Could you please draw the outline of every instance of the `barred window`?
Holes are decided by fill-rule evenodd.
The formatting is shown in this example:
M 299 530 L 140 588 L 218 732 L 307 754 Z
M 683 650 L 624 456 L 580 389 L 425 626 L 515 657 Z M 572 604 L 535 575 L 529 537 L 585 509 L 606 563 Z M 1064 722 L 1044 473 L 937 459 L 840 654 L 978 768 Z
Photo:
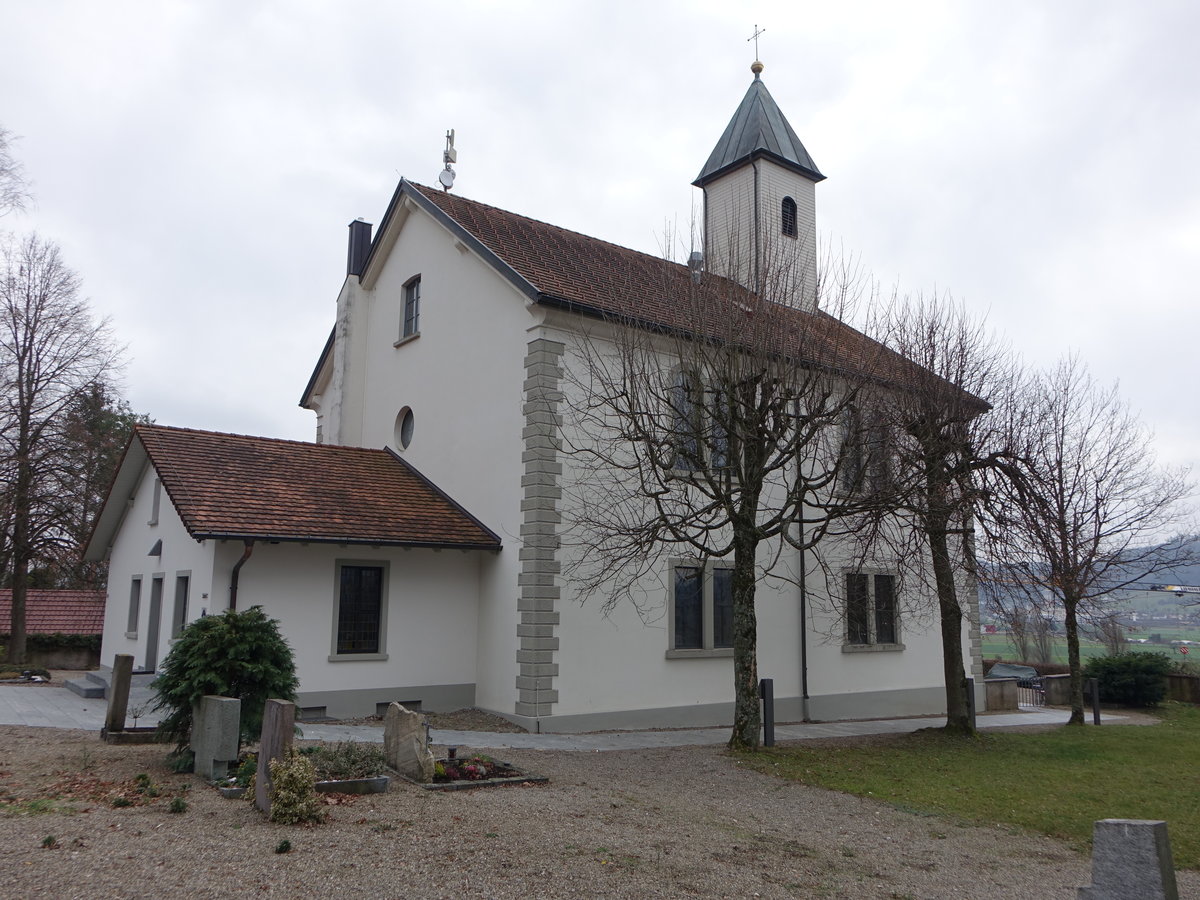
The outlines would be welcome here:
M 712 655 L 725 656 L 733 645 L 733 616 L 732 569 L 712 564 L 682 563 L 673 566 L 670 598 L 672 627 L 668 656 L 677 657 Z
M 340 579 L 336 647 L 337 654 L 376 654 L 382 652 L 382 594 L 384 568 L 379 566 L 349 565 L 343 564 L 340 569 Z
M 845 573 L 845 616 L 846 644 L 856 646 L 883 645 L 899 645 L 897 616 L 896 576 L 888 574 Z

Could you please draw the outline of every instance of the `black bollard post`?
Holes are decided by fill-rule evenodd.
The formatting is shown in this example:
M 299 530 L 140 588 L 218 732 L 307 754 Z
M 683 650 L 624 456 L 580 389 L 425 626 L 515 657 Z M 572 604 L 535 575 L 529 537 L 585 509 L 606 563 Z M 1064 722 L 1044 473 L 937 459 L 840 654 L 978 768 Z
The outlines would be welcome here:
M 968 676 L 965 680 L 967 693 L 969 723 L 972 730 L 976 730 L 976 702 L 973 677 Z
M 1098 682 L 1098 678 L 1090 678 L 1088 681 L 1088 688 L 1091 695 L 1093 722 L 1098 727 L 1101 723 L 1100 704 Z
M 774 712 L 773 689 L 773 679 L 765 678 L 760 680 L 760 696 L 763 702 L 763 745 L 769 747 L 774 746 Z

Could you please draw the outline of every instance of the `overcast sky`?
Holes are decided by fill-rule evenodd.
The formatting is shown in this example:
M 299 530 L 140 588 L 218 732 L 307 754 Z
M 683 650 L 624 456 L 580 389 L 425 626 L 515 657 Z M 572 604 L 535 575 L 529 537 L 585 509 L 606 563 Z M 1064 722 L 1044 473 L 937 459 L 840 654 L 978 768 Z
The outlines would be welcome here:
M 652 253 L 659 253 L 665 226 L 686 230 L 701 194 L 690 186 L 750 83 L 754 24 L 762 26 L 763 80 L 827 178 L 816 190 L 820 239 L 853 255 L 882 282 L 910 292 L 949 291 L 1004 332 L 1031 363 L 1047 364 L 1075 349 L 1104 381 L 1120 379 L 1124 393 L 1156 431 L 1160 459 L 1178 464 L 1200 461 L 1200 402 L 1197 398 L 1200 262 L 1200 58 L 1200 4 L 1189 2 L 850 2 L 837 4 L 688 2 L 253 2 L 27 2 L 0 0 L 0 123 L 22 137 L 14 149 L 34 183 L 36 207 L 0 221 L 0 228 L 36 231 L 59 243 L 98 313 L 110 316 L 129 352 L 124 391 L 135 409 L 165 424 L 311 440 L 316 419 L 296 405 L 331 326 L 345 265 L 346 224 L 357 216 L 378 223 L 399 177 L 435 184 L 447 128 L 458 132 L 458 194 Z

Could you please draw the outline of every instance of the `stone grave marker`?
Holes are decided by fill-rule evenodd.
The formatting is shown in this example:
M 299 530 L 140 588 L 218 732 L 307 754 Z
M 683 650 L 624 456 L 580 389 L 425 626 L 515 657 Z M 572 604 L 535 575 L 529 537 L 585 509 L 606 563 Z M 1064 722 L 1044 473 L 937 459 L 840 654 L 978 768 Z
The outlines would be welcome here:
M 427 742 L 427 735 L 419 714 L 409 710 L 397 702 L 392 702 L 387 709 L 384 720 L 384 750 L 388 765 L 402 775 L 420 783 L 428 783 L 433 779 L 434 759 Z
M 105 733 L 124 731 L 132 676 L 133 658 L 132 654 L 116 654 L 113 664 L 111 683 L 108 690 L 108 702 L 104 729 Z
M 1092 862 L 1092 884 L 1078 889 L 1078 900 L 1178 900 L 1178 893 L 1166 821 L 1151 820 L 1107 819 L 1094 822 Z
M 287 756 L 292 747 L 295 725 L 295 703 L 276 699 L 268 699 L 265 705 L 255 780 L 255 804 L 260 811 L 270 814 L 270 793 L 271 783 L 269 763 L 272 759 L 280 759 Z
M 240 718 L 241 699 L 206 694 L 193 709 L 191 736 L 191 747 L 195 756 L 194 772 L 209 781 L 226 777 L 230 765 L 237 760 L 239 748 Z

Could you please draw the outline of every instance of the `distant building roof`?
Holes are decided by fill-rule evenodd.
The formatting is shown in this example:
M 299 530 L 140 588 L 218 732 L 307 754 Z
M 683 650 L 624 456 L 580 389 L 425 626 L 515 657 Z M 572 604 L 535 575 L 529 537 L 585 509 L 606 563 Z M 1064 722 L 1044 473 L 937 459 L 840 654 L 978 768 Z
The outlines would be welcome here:
M 735 167 L 757 157 L 766 157 L 817 182 L 825 178 L 775 102 L 757 73 L 747 92 L 693 185 L 701 187 Z
M 114 485 L 87 548 L 87 558 L 101 558 L 118 525 L 124 497 L 131 493 L 145 461 L 151 462 L 188 533 L 195 539 L 230 539 L 496 550 L 500 549 L 500 538 L 403 459 L 389 450 L 336 446 L 141 424 L 135 428 Z
M 105 595 L 104 591 L 78 590 L 54 590 L 32 589 L 27 592 L 26 603 L 26 634 L 55 634 L 100 635 L 103 630 Z M 11 626 L 12 591 L 4 588 L 0 593 L 0 633 L 8 634 Z

